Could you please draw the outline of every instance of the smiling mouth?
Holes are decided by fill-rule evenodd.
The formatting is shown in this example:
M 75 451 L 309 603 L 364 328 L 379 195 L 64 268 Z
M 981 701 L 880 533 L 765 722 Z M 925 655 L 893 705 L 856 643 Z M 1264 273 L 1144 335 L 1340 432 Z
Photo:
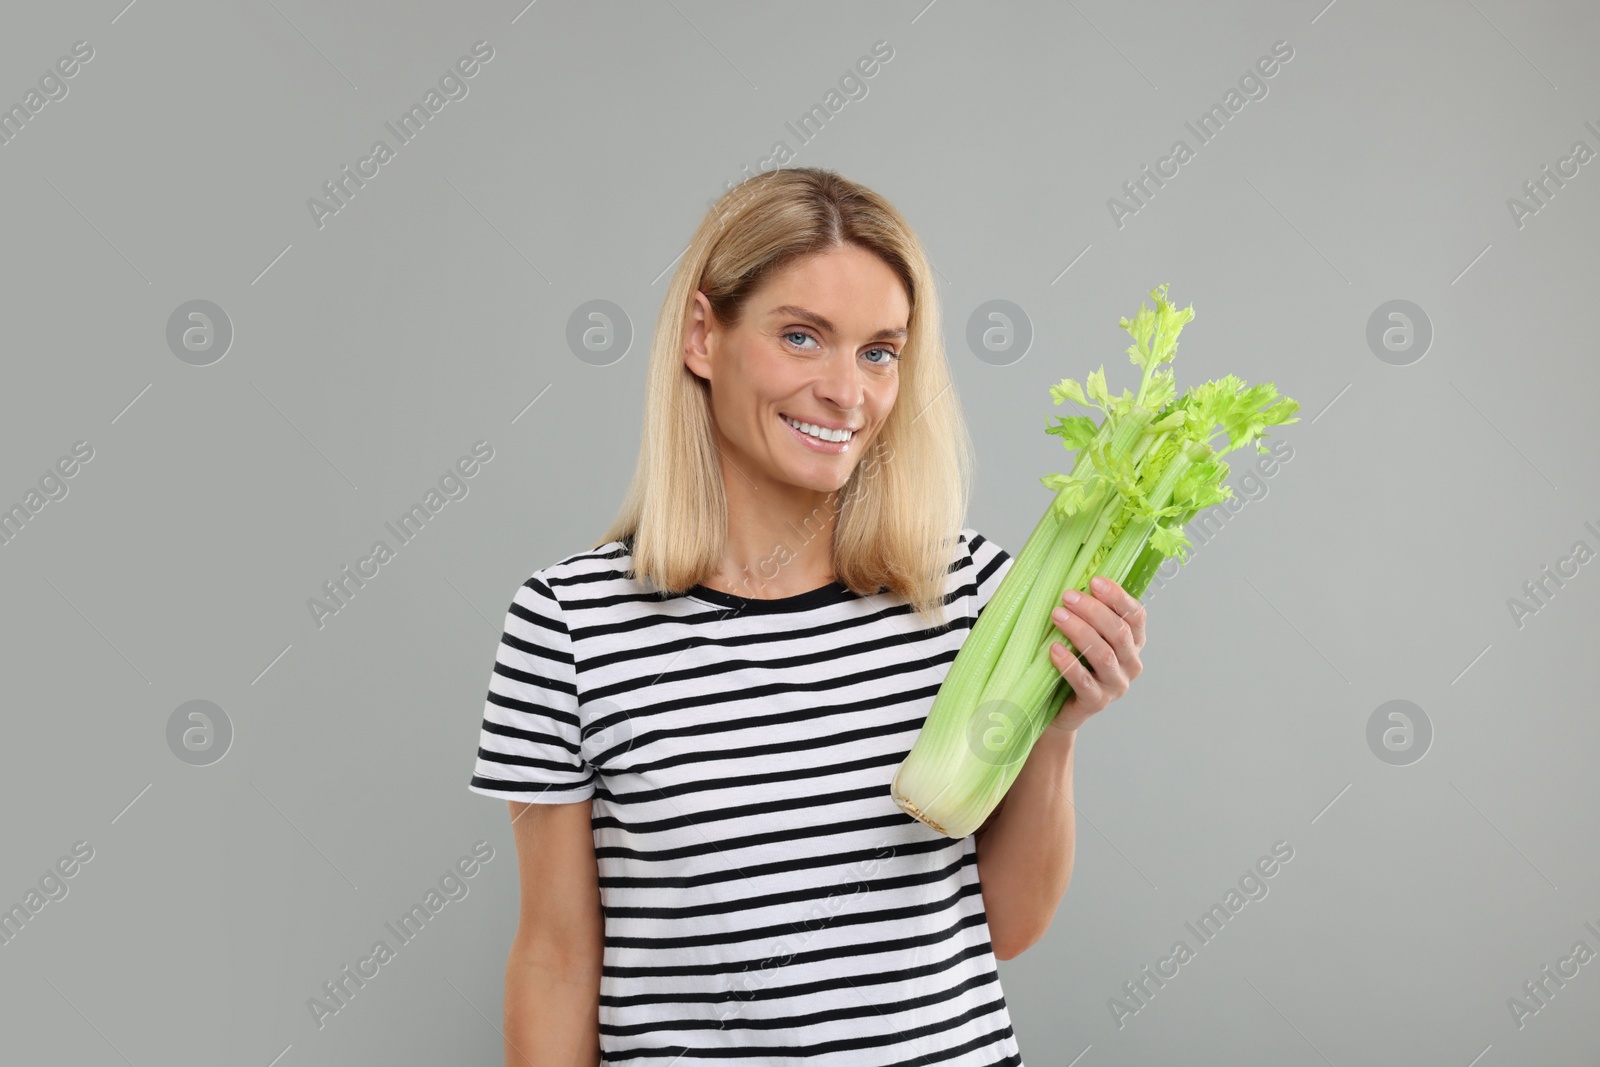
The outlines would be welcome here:
M 852 430 L 833 430 L 824 428 L 795 419 L 780 412 L 780 418 L 793 428 L 818 440 L 830 443 L 841 443 L 850 441 L 856 433 Z

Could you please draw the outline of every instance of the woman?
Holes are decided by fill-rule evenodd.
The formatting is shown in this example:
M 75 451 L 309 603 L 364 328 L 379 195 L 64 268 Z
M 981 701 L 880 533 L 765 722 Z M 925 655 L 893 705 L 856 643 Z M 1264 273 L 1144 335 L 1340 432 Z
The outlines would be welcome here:
M 942 350 L 936 293 L 925 253 L 903 217 L 878 195 L 829 171 L 803 168 L 763 173 L 728 192 L 702 221 L 665 297 L 651 354 L 642 446 L 632 487 L 620 515 L 594 548 L 538 570 L 515 593 L 493 670 L 471 790 L 509 800 L 521 872 L 522 912 L 505 973 L 507 1064 L 698 1063 L 832 1067 L 932 1062 L 951 1067 L 1022 1063 L 995 967 L 1041 937 L 1068 884 L 1072 860 L 1071 756 L 1077 726 L 1129 688 L 1145 638 L 1143 608 L 1115 585 L 1057 611 L 1057 624 L 1093 667 L 1057 646 L 1057 663 L 1076 691 L 1036 745 L 999 810 L 972 837 L 951 841 L 901 812 L 889 788 L 958 649 L 1010 566 L 1010 556 L 964 522 L 971 450 Z

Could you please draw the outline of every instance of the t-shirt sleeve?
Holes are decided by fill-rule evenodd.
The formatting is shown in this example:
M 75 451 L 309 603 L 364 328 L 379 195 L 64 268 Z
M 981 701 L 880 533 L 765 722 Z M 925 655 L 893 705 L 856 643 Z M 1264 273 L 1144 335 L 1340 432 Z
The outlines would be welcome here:
M 1011 566 L 1012 557 L 997 544 L 970 527 L 963 530 L 966 537 L 972 575 L 968 580 L 975 585 L 975 594 L 969 601 L 971 618 L 976 621 L 993 596 Z
M 573 644 L 559 601 L 540 571 L 520 585 L 507 612 L 484 707 L 476 762 L 469 788 L 479 794 L 530 803 L 570 803 L 591 798 L 597 779 L 581 753 L 581 728 Z

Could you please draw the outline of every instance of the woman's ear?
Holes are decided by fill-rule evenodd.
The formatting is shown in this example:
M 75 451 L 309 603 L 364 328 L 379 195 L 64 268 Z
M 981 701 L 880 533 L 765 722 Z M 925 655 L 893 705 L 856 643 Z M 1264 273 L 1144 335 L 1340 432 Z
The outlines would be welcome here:
M 709 382 L 712 377 L 713 356 L 717 340 L 714 315 L 708 300 L 701 291 L 695 290 L 687 313 L 687 321 L 684 333 L 684 348 L 683 355 L 685 366 L 698 377 Z

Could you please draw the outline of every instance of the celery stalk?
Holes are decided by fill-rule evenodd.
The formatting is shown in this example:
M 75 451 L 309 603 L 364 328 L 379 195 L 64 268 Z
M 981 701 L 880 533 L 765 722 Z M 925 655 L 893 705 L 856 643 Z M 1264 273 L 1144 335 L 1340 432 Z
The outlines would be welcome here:
M 1141 596 L 1161 561 L 1175 555 L 1186 561 L 1184 525 L 1198 510 L 1231 497 L 1223 453 L 1251 444 L 1264 453 L 1265 428 L 1295 422 L 1296 401 L 1279 396 L 1272 382 L 1250 387 L 1232 375 L 1201 384 L 1177 398 L 1172 371 L 1158 369 L 1174 357 L 1178 334 L 1194 313 L 1167 302 L 1165 284 L 1150 291 L 1157 304 L 1119 322 L 1135 341 L 1126 351 L 1142 372 L 1137 393 L 1114 397 L 1107 391 L 1103 366 L 1080 383 L 1067 378 L 1050 390 L 1055 401 L 1098 407 L 1106 417 L 1098 424 L 1086 416 L 1063 418 L 1048 431 L 1077 453 L 1070 473 L 1040 479 L 1056 494 L 957 654 L 908 755 L 895 772 L 890 794 L 899 807 L 937 832 L 957 839 L 973 832 L 994 811 L 1019 774 L 1030 750 L 1073 690 L 1048 655 L 1057 640 L 1079 655 L 1049 617 L 1067 588 L 1087 592 L 1092 576 L 1110 577 L 1135 597 Z M 1216 450 L 1210 443 L 1219 424 L 1229 441 Z

